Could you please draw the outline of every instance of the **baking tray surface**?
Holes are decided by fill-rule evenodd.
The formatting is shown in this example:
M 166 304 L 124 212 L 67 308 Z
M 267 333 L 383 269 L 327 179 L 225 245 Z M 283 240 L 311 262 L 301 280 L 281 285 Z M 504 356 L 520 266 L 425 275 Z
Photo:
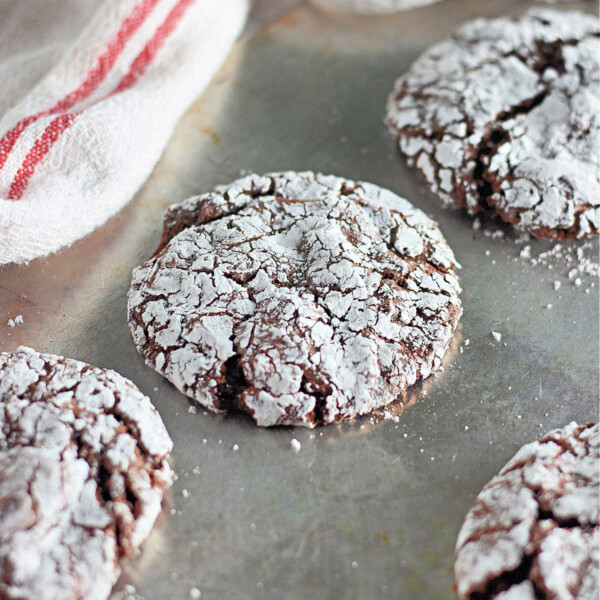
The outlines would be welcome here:
M 178 478 L 166 500 L 166 506 L 142 553 L 127 563 L 112 600 L 130 598 L 150 600 L 188 599 L 192 588 L 201 590 L 203 600 L 244 599 L 355 600 L 359 599 L 442 600 L 453 598 L 453 549 L 458 530 L 477 493 L 521 445 L 573 420 L 598 420 L 598 284 L 593 275 L 568 273 L 577 265 L 576 249 L 597 262 L 598 241 L 566 243 L 556 257 L 549 242 L 520 240 L 511 231 L 491 223 L 474 230 L 472 217 L 444 209 L 414 171 L 407 168 L 383 122 L 385 100 L 395 80 L 427 46 L 447 36 L 458 24 L 479 15 L 520 14 L 533 4 L 523 1 L 449 0 L 427 7 L 388 17 L 333 16 L 302 6 L 240 41 L 206 92 L 185 115 L 149 181 L 129 205 L 101 229 L 69 249 L 47 259 L 0 270 L 0 350 L 15 350 L 21 343 L 114 369 L 133 380 L 154 401 L 176 445 L 171 459 Z M 464 314 L 441 373 L 414 388 L 386 413 L 316 430 L 257 428 L 244 416 L 215 416 L 198 409 L 146 365 L 131 341 L 126 321 L 126 297 L 132 269 L 152 255 L 160 237 L 162 216 L 167 206 L 249 172 L 262 172 L 310 169 L 373 182 L 403 195 L 437 221 L 463 267 L 460 273 Z M 596 2 L 569 2 L 563 6 L 597 12 Z M 9 329 L 8 319 L 23 314 L 24 324 Z M 301 451 L 292 452 L 293 437 L 301 443 Z M 500 343 L 490 332 L 500 332 Z

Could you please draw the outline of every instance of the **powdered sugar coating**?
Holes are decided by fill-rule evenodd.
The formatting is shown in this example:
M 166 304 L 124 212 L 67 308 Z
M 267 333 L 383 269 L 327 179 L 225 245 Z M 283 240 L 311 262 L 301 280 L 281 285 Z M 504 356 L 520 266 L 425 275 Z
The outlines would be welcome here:
M 4 599 L 35 600 L 106 600 L 120 572 L 119 560 L 139 546 L 149 533 L 160 510 L 163 493 L 171 481 L 171 471 L 165 459 L 173 447 L 163 423 L 148 399 L 135 386 L 113 371 L 97 369 L 81 362 L 36 352 L 22 346 L 17 353 L 0 353 L 0 597 Z
M 597 234 L 600 227 L 600 186 L 598 178 L 600 139 L 598 88 L 600 84 L 600 28 L 596 17 L 573 11 L 535 10 L 518 19 L 478 19 L 463 26 L 449 39 L 426 51 L 397 82 L 387 106 L 387 120 L 410 164 L 418 169 L 432 188 L 445 202 L 473 213 L 484 210 L 538 236 L 560 239 Z
M 438 369 L 460 315 L 459 287 L 454 271 L 456 261 L 436 225 L 420 211 L 392 193 L 371 184 L 322 175 L 288 172 L 262 176 L 252 175 L 171 208 L 166 215 L 163 242 L 153 258 L 134 272 L 129 297 L 129 323 L 135 343 L 150 365 L 169 379 L 178 389 L 212 411 L 235 409 L 247 411 L 259 425 L 316 425 L 363 414 L 394 400 L 399 392 Z
M 457 540 L 455 570 L 458 599 L 537 600 L 588 600 L 598 597 L 599 589 L 600 550 L 599 493 L 600 429 L 598 424 L 582 426 L 572 423 L 564 428 L 552 431 L 541 440 L 527 445 L 520 449 L 499 474 L 484 487 L 466 518 Z

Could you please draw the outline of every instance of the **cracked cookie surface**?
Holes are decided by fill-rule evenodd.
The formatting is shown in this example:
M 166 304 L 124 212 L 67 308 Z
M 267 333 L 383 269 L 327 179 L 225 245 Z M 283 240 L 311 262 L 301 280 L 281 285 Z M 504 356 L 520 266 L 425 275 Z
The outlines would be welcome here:
M 531 11 L 521 18 L 478 19 L 461 27 L 447 40 L 427 50 L 397 82 L 387 105 L 387 121 L 410 165 L 416 167 L 431 187 L 445 203 L 466 209 L 472 214 L 482 211 L 502 219 L 538 237 L 557 239 L 579 238 L 598 233 L 600 226 L 600 184 L 598 179 L 600 139 L 600 118 L 598 110 L 600 31 L 597 17 L 574 11 L 562 12 L 547 9 Z
M 152 259 L 134 271 L 128 304 L 129 322 L 134 342 L 149 364 L 185 394 L 212 411 L 240 410 L 249 414 L 259 425 L 302 425 L 310 427 L 363 414 L 394 400 L 401 391 L 438 369 L 461 312 L 454 256 L 436 225 L 420 211 L 391 192 L 370 184 L 305 172 L 249 176 L 170 208 L 166 215 L 162 242 Z
M 113 371 L 94 368 L 82 362 L 46 354 L 22 347 L 15 353 L 0 353 L 0 597 L 4 600 L 106 600 L 120 573 L 119 560 L 139 546 L 149 533 L 160 510 L 163 494 L 172 477 L 166 458 L 173 447 L 167 431 L 150 401 L 130 382 Z
M 599 492 L 600 430 L 598 424 L 581 426 L 573 422 L 564 428 L 551 431 L 539 441 L 525 445 L 483 489 L 466 517 L 457 539 L 455 571 L 458 600 L 592 600 L 598 598 L 600 559 Z

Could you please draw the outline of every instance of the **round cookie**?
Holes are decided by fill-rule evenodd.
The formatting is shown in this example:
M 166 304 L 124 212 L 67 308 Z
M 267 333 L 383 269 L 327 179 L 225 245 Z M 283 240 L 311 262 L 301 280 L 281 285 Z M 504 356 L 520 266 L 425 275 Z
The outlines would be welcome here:
M 106 600 L 120 573 L 119 560 L 139 546 L 149 533 L 160 510 L 164 490 L 171 482 L 171 471 L 165 459 L 173 446 L 164 425 L 149 400 L 130 382 L 113 371 L 98 369 L 78 361 L 41 353 L 22 347 L 15 353 L 0 353 L 0 598 L 24 600 Z
M 480 211 L 496 216 L 536 236 L 554 239 L 580 238 L 598 233 L 600 226 L 600 185 L 598 177 L 600 138 L 600 119 L 598 111 L 600 29 L 597 17 L 573 11 L 535 10 L 518 19 L 478 19 L 459 28 L 450 38 L 426 51 L 398 81 L 387 105 L 387 121 L 410 165 L 415 166 L 443 201 L 474 214 Z
M 377 186 L 330 176 L 290 172 L 260 176 L 254 174 L 168 209 L 161 245 L 151 260 L 134 271 L 128 304 L 129 322 L 134 341 L 148 363 L 184 393 L 212 411 L 239 410 L 247 412 L 260 425 L 302 425 L 310 427 L 363 414 L 394 400 L 399 392 L 438 369 L 462 310 L 453 254 L 435 224 L 405 200 Z
M 599 597 L 598 575 L 600 567 L 599 483 L 600 431 L 598 424 L 581 426 L 573 422 L 564 428 L 552 431 L 539 441 L 525 445 L 482 490 L 468 514 L 458 536 L 456 550 L 455 573 L 458 600 L 591 600 Z

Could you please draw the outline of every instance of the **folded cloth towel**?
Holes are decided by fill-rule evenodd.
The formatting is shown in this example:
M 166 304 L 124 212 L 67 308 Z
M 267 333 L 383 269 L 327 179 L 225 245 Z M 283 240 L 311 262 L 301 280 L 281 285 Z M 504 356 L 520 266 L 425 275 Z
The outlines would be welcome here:
M 226 56 L 245 22 L 249 0 L 10 0 L 0 3 L 0 172 L 0 263 L 25 262 L 65 247 L 97 228 L 126 204 L 150 174 L 182 113 L 205 87 Z

